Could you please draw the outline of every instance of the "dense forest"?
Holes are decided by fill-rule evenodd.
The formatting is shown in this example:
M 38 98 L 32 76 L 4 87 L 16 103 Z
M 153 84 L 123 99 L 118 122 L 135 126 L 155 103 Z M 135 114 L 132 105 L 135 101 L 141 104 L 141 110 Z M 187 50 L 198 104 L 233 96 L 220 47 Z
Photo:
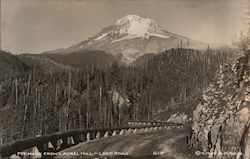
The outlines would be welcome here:
M 213 78 L 221 64 L 228 62 L 233 57 L 232 50 L 220 49 L 222 50 L 199 50 L 178 48 L 165 51 L 167 52 L 160 53 L 148 60 L 128 66 L 121 65 L 116 62 L 106 66 L 90 65 L 84 68 L 59 64 L 54 61 L 43 58 L 39 58 L 24 56 L 17 57 L 6 53 L 1 53 L 0 56 L 12 56 L 15 60 L 12 59 L 11 65 L 21 65 L 16 68 L 10 69 L 6 69 L 4 73 L 2 71 L 0 82 L 0 93 L 3 98 L 0 103 L 0 132 L 2 143 L 6 143 L 23 138 L 55 132 L 59 132 L 66 131 L 70 129 L 104 127 L 111 127 L 126 124 L 128 120 L 155 120 L 155 115 L 163 111 L 168 112 L 186 111 L 191 113 L 196 105 L 186 105 L 185 102 L 189 102 L 197 98 L 203 89 L 206 88 Z M 166 119 L 170 116 L 163 113 L 162 118 Z M 37 60 L 35 63 L 29 62 L 33 60 Z M 174 103 L 181 103 L 174 107 Z M 1 62 L 0 67 L 5 63 Z

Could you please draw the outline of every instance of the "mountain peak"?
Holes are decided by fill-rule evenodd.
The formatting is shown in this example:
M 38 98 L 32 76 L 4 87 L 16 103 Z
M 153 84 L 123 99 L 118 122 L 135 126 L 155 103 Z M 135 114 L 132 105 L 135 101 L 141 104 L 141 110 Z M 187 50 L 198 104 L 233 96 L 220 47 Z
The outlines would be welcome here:
M 85 41 L 83 41 L 64 50 L 63 52 L 66 53 L 74 52 L 80 50 L 102 50 L 117 57 L 124 63 L 130 64 L 139 57 L 145 54 L 150 53 L 158 53 L 170 48 L 175 47 L 182 41 L 182 47 L 188 47 L 196 45 L 199 46 L 199 43 L 193 41 L 188 38 L 169 32 L 156 23 L 155 21 L 149 18 L 144 18 L 137 15 L 129 14 L 121 18 L 116 20 L 114 23 L 104 28 L 94 36 Z
M 152 19 L 147 18 L 143 18 L 137 15 L 129 14 L 125 16 L 117 20 L 116 19 L 116 24 L 121 25 L 127 24 L 129 23 L 138 22 L 146 24 L 155 23 Z
M 168 36 L 164 36 L 160 33 L 163 33 L 163 29 L 153 20 L 148 18 L 143 18 L 137 15 L 135 15 L 129 14 L 117 20 L 115 24 L 117 31 L 121 35 L 127 35 L 129 36 L 125 38 L 135 38 L 137 37 L 148 38 L 153 35 L 156 36 L 160 36 L 163 38 L 169 38 Z M 118 39 L 119 42 L 122 39 Z M 122 41 L 124 38 L 123 36 Z M 115 41 L 117 41 L 116 39 Z

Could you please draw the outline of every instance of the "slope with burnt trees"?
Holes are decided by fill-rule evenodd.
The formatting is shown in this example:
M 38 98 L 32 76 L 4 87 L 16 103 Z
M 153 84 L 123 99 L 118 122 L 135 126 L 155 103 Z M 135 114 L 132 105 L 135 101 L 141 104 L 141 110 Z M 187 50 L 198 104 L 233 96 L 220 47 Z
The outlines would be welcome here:
M 8 83 L 7 88 L 10 92 L 3 107 L 0 111 L 0 131 L 2 143 L 6 143 L 23 138 L 39 135 L 65 131 L 70 129 L 92 127 L 110 127 L 124 124 L 129 120 L 153 120 L 156 113 L 165 110 L 172 112 L 185 111 L 188 115 L 192 108 L 184 104 L 174 107 L 172 103 L 181 103 L 178 101 L 188 101 L 198 96 L 205 86 L 206 87 L 213 77 L 221 64 L 229 59 L 231 55 L 231 51 L 225 50 L 218 50 L 214 51 L 210 50 L 202 51 L 190 49 L 180 49 L 172 49 L 154 56 L 153 59 L 139 65 L 122 66 L 115 62 L 111 65 L 101 66 L 92 65 L 88 67 L 82 68 L 67 67 L 63 68 L 56 64 L 54 68 L 48 71 L 33 66 L 31 62 L 32 58 L 28 58 L 29 62 L 26 62 L 27 58 L 20 58 L 20 61 L 31 68 L 27 71 L 22 73 L 21 77 L 4 78 L 4 82 Z M 166 119 L 172 114 L 163 114 L 162 117 Z

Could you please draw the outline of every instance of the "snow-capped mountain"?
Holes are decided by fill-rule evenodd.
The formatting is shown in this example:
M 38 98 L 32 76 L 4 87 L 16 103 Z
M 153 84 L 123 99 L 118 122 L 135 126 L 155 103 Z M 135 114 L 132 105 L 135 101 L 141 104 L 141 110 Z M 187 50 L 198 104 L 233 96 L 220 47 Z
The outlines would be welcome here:
M 206 47 L 207 45 L 190 39 L 186 37 L 171 33 L 164 29 L 160 26 L 154 21 L 148 18 L 143 18 L 137 15 L 129 15 L 117 20 L 111 25 L 105 28 L 94 36 L 85 41 L 79 43 L 63 50 L 60 50 L 60 53 L 70 53 L 81 50 L 102 50 L 117 57 L 124 63 L 128 64 L 134 61 L 139 57 L 145 54 L 152 53 L 158 53 L 170 48 L 177 47 L 177 45 L 184 47 L 190 47 L 197 48 Z

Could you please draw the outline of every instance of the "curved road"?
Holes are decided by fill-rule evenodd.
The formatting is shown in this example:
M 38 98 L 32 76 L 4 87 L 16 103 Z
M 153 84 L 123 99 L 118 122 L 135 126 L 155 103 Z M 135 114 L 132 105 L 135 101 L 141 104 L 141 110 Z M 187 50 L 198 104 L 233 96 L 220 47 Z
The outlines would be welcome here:
M 112 158 L 117 159 L 186 159 L 205 158 L 205 156 L 195 156 L 193 150 L 188 149 L 186 142 L 186 137 L 189 131 L 188 128 L 173 128 L 169 129 L 159 130 L 141 133 L 123 135 L 121 136 L 113 136 L 106 138 L 81 143 L 75 146 L 62 151 L 59 155 L 54 158 L 59 159 L 81 159 L 79 158 L 88 159 L 108 159 Z M 116 155 L 112 155 L 112 153 L 116 153 Z M 76 154 L 69 154 L 74 153 Z

